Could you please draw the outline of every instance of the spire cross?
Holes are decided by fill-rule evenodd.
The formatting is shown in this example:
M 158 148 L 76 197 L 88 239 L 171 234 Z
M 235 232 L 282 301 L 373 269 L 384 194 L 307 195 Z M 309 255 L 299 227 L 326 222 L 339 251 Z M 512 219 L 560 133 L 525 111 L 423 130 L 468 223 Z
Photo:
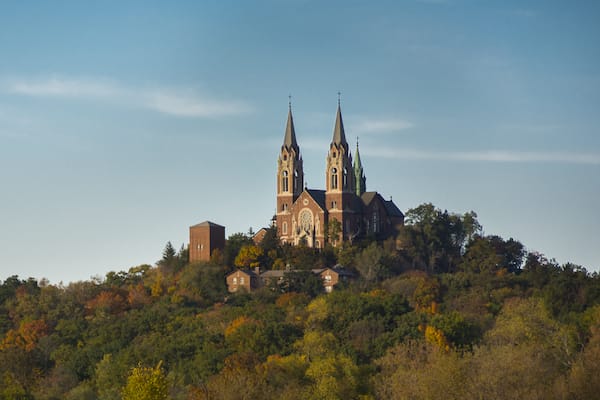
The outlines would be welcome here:
M 290 111 L 291 109 L 291 102 L 292 96 L 290 93 L 288 96 L 288 101 L 289 99 L 288 104 Z
M 338 98 L 338 106 L 340 106 L 341 98 L 341 92 L 339 91 L 337 92 Z

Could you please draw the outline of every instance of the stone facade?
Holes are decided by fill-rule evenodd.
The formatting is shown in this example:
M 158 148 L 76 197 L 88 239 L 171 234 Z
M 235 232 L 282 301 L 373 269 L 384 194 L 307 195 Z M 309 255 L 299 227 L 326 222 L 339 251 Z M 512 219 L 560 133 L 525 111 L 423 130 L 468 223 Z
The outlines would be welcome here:
M 277 208 L 275 220 L 278 236 L 282 242 L 294 244 L 304 243 L 310 247 L 323 248 L 328 240 L 334 246 L 343 241 L 350 241 L 368 235 L 380 240 L 395 235 L 398 229 L 404 222 L 404 215 L 391 200 L 386 200 L 376 191 L 366 191 L 366 181 L 357 144 L 354 162 L 345 135 L 341 110 L 338 104 L 333 136 L 326 159 L 325 172 L 325 190 L 303 188 L 304 180 L 303 163 L 296 135 L 290 105 L 284 138 L 277 164 Z

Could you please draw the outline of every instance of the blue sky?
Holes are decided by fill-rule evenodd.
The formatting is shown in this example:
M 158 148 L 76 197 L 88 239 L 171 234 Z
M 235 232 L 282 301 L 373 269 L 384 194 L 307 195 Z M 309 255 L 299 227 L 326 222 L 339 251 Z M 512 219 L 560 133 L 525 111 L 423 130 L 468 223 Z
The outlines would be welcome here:
M 359 137 L 368 190 L 377 190 L 406 210 L 427 201 L 452 212 L 476 211 L 487 233 L 518 239 L 530 250 L 599 271 L 600 267 L 600 30 L 600 3 L 593 1 L 515 1 L 417 0 L 373 2 L 343 1 L 274 0 L 268 1 L 155 2 L 149 1 L 55 2 L 3 1 L 0 24 L 0 281 L 13 274 L 67 283 L 158 260 L 167 240 L 178 247 L 187 242 L 188 226 L 208 219 L 226 226 L 227 234 L 265 227 L 275 210 L 276 159 L 282 142 L 290 93 L 307 184 L 312 188 L 323 188 L 325 159 L 332 132 L 339 90 L 348 140 Z

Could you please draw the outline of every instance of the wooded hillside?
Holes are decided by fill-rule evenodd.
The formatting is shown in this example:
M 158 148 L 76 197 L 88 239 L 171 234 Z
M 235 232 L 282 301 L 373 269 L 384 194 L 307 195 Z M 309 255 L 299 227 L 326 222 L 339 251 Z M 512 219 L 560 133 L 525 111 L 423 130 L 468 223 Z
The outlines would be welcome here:
M 560 265 L 540 254 L 527 251 L 518 240 L 483 235 L 475 213 L 452 214 L 424 204 L 406 213 L 406 224 L 397 239 L 379 243 L 372 239 L 319 252 L 305 247 L 280 246 L 272 229 L 258 246 L 245 234 L 231 235 L 223 252 L 207 263 L 188 265 L 186 248 L 177 252 L 169 242 L 156 266 L 142 265 L 97 279 L 60 285 L 12 276 L 0 282 L 0 399 L 483 399 L 593 399 L 600 393 L 600 277 L 575 264 Z M 227 293 L 224 276 L 238 266 L 283 269 L 288 265 L 299 271 L 339 264 L 351 269 L 360 277 L 326 295 L 313 275 L 289 274 L 282 285 L 268 286 L 251 293 Z

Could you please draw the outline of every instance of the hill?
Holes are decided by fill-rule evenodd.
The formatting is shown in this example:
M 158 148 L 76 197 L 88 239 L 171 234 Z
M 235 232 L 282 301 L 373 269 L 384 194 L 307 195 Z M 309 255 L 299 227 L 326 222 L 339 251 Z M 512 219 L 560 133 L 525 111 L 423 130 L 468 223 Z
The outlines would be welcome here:
M 600 390 L 600 277 L 572 264 L 560 265 L 535 252 L 528 252 L 518 240 L 483 235 L 475 213 L 453 214 L 425 204 L 406 212 L 407 222 L 397 239 L 381 243 L 371 240 L 317 252 L 307 247 L 279 246 L 272 231 L 256 246 L 246 234 L 231 235 L 223 252 L 209 262 L 189 265 L 184 247 L 178 253 L 169 243 L 156 266 L 145 265 L 107 274 L 104 278 L 58 286 L 30 278 L 8 277 L 0 284 L 0 399 L 405 399 L 515 399 L 593 399 Z M 249 293 L 227 293 L 225 277 L 235 266 L 306 270 L 339 264 L 353 270 L 360 277 L 325 295 L 313 279 L 299 279 L 298 273 L 284 275 L 283 281 Z

